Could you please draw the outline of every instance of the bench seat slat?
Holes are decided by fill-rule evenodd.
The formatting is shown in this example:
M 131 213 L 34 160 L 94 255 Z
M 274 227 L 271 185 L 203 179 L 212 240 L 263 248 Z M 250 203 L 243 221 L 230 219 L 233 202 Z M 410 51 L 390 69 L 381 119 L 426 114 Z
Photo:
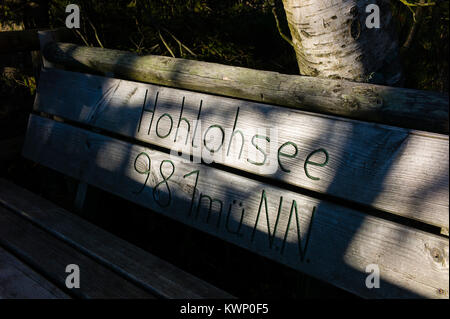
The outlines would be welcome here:
M 70 297 L 50 282 L 28 266 L 19 260 L 13 255 L 1 247 L 0 248 L 0 299 L 53 299 L 69 299 Z
M 366 215 L 357 211 L 262 183 L 208 166 L 190 162 L 186 163 L 165 153 L 125 142 L 86 130 L 32 115 L 30 119 L 24 150 L 24 156 L 44 165 L 122 197 L 201 230 L 357 294 L 364 297 L 419 297 L 448 298 L 448 239 L 375 217 Z M 366 267 L 374 263 L 380 267 L 381 289 L 368 289 L 365 285 Z M 207 195 L 212 202 L 212 211 L 207 213 Z M 294 200 L 299 212 L 296 218 L 294 211 Z M 221 200 L 223 211 L 219 214 Z M 299 229 L 295 226 L 298 216 Z
M 231 298 L 232 296 L 225 292 L 181 270 L 153 255 L 105 231 L 45 199 L 30 192 L 4 179 L 0 179 L 0 203 L 8 207 L 21 216 L 38 225 L 55 236 L 67 242 L 95 260 L 99 261 L 131 280 L 138 283 L 162 298 L 186 298 L 190 299 L 211 298 Z
M 79 265 L 80 273 L 80 287 L 72 289 L 64 289 L 65 292 L 70 292 L 81 298 L 135 298 L 156 299 L 154 295 L 142 289 L 128 281 L 111 270 L 101 265 L 90 258 L 79 252 L 66 243 L 60 240 L 29 222 L 10 210 L 0 206 L 0 245 L 4 246 L 29 264 L 35 269 L 57 282 L 61 288 L 65 287 L 66 278 L 70 274 L 65 272 L 68 265 L 73 264 Z
M 169 149 L 184 145 L 186 133 L 182 133 L 182 129 L 189 129 L 188 152 L 199 156 L 201 147 L 205 151 L 204 142 L 205 135 L 220 138 L 220 127 L 225 131 L 225 137 L 221 149 L 215 153 L 214 160 L 221 164 L 267 177 L 293 185 L 334 196 L 446 229 L 449 224 L 449 164 L 448 159 L 449 145 L 448 136 L 304 112 L 291 109 L 153 85 L 47 68 L 42 73 L 34 109 Z M 312 164 L 305 166 L 307 156 L 317 149 L 324 149 L 329 157 L 328 163 L 322 167 Z M 267 154 L 266 165 L 253 165 L 263 161 L 262 155 L 251 143 L 259 145 Z M 325 161 L 323 151 L 309 158 L 311 162 L 321 163 Z M 241 152 L 241 133 L 236 133 L 229 149 L 232 128 L 243 133 L 245 141 Z M 295 153 L 293 144 L 287 144 L 280 150 L 284 155 L 278 155 L 279 148 L 287 142 L 295 143 L 298 151 L 294 159 L 288 156 Z M 190 148 L 195 131 L 197 149 Z M 264 136 L 271 138 L 269 151 Z M 270 130 L 275 127 L 278 139 Z M 200 118 L 200 126 L 194 123 Z M 253 139 L 257 133 L 260 138 Z

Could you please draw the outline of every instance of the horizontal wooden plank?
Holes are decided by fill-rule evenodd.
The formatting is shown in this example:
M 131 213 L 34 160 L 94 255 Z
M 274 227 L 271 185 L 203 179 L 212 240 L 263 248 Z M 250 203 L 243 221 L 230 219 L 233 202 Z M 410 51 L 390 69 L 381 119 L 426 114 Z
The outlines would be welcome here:
M 212 161 L 318 192 L 324 193 L 448 229 L 449 219 L 449 147 L 448 136 L 421 132 L 333 117 L 328 117 L 284 108 L 164 87 L 52 69 L 43 70 L 35 105 L 36 109 L 176 151 L 181 148 L 185 154 L 192 154 L 208 163 Z M 211 156 L 210 149 L 215 151 Z
M 116 139 L 47 119 L 31 115 L 23 154 L 28 158 L 170 217 L 215 236 L 365 297 L 419 297 L 448 298 L 448 239 L 420 231 L 327 202 L 268 185 L 202 164 L 187 162 L 162 152 L 120 141 Z M 379 289 L 368 289 L 365 284 L 367 275 L 365 267 L 371 264 L 377 264 L 380 270 L 381 281 Z M 168 229 L 167 236 L 172 235 Z
M 64 292 L 71 293 L 82 298 L 145 298 L 154 299 L 155 296 L 134 285 L 114 272 L 82 254 L 67 244 L 35 226 L 28 221 L 0 205 L 0 244 L 5 247 L 48 278 L 52 278 L 54 282 L 58 283 L 60 288 L 64 288 Z M 66 273 L 66 267 L 72 264 L 78 265 L 80 272 L 80 287 L 71 289 L 66 288 L 66 279 L 69 273 Z
M 0 203 L 8 207 L 27 219 L 38 225 L 59 238 L 67 242 L 92 258 L 98 260 L 119 272 L 129 279 L 140 284 L 156 294 L 165 298 L 178 299 L 223 298 L 231 298 L 232 296 L 194 276 L 189 274 L 151 254 L 127 242 L 76 216 L 56 205 L 4 179 L 0 179 Z
M 0 299 L 68 299 L 70 297 L 39 274 L 2 248 L 0 246 Z
M 291 75 L 206 62 L 152 55 L 142 56 L 130 52 L 83 46 L 60 42 L 48 44 L 43 50 L 44 55 L 49 61 L 62 64 L 65 68 L 103 74 L 111 73 L 120 78 L 215 94 L 260 102 L 287 106 L 301 110 L 338 115 L 363 120 L 435 132 L 449 133 L 448 110 L 448 94 L 346 81 L 305 76 Z

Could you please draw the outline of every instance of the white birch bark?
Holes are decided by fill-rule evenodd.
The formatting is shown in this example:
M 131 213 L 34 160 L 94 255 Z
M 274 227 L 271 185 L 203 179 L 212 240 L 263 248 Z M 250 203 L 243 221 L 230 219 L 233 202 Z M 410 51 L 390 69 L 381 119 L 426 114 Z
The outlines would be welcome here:
M 398 53 L 398 46 L 388 0 L 283 0 L 285 10 L 301 74 L 326 78 L 342 78 L 358 82 L 367 82 L 391 85 L 398 83 L 401 78 L 401 70 Z M 380 9 L 380 28 L 366 28 L 366 17 L 371 14 L 366 12 L 366 7 L 370 4 L 376 4 Z

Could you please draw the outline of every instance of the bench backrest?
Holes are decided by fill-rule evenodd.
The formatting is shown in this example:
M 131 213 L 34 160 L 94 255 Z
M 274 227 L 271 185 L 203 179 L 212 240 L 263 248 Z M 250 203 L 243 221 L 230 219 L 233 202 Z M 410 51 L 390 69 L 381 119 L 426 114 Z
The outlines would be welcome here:
M 31 114 L 23 154 L 30 159 L 208 233 L 364 297 L 419 297 L 448 298 L 448 239 L 404 225 L 407 219 L 447 229 L 449 205 L 448 186 L 448 136 L 304 112 L 280 107 L 159 86 L 48 68 L 41 72 L 34 110 L 62 118 L 63 122 Z M 380 271 L 380 289 L 369 289 L 366 284 L 367 276 L 376 268 Z

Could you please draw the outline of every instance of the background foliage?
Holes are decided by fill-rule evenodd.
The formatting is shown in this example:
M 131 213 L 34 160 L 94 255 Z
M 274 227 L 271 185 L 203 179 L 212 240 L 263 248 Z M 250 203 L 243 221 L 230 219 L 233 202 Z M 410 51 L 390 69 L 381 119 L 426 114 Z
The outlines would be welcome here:
M 115 1 L 101 0 L 66 0 L 32 1 L 6 0 L 0 11 L 0 22 L 4 25 L 14 23 L 31 27 L 48 23 L 52 27 L 63 26 L 66 17 L 65 6 L 72 2 L 77 3 L 81 9 L 82 24 L 79 38 L 86 44 L 136 52 L 140 54 L 152 54 L 173 56 L 274 71 L 291 74 L 299 73 L 293 49 L 279 35 L 272 12 L 272 7 L 274 2 L 283 33 L 289 34 L 281 0 L 119 0 Z M 402 52 L 406 78 L 405 87 L 448 92 L 448 72 L 449 2 L 445 0 L 386 0 L 391 2 L 394 19 L 397 21 L 399 43 L 403 44 L 407 38 L 413 24 L 413 12 L 419 8 L 414 4 L 423 3 L 428 4 L 417 17 L 418 27 L 410 47 Z

